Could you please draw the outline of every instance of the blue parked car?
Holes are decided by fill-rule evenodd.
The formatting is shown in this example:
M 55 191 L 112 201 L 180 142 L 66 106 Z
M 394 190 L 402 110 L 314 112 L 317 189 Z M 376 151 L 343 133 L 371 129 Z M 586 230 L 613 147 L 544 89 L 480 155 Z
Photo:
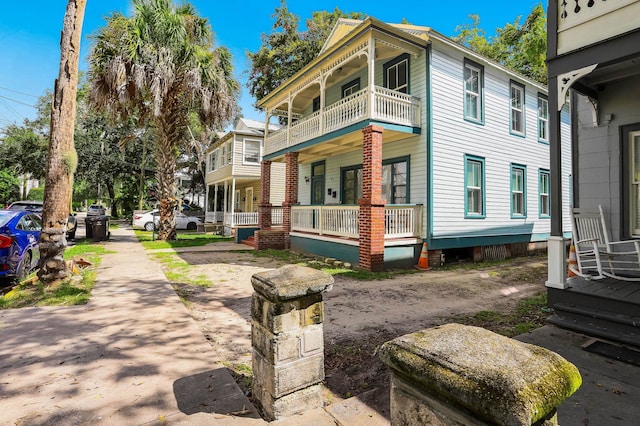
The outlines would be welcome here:
M 8 277 L 12 278 L 16 281 L 20 281 L 26 278 L 29 273 L 36 267 L 39 259 L 38 241 L 42 224 L 41 219 L 39 215 L 30 211 L 0 210 L 0 278 L 4 277 Z

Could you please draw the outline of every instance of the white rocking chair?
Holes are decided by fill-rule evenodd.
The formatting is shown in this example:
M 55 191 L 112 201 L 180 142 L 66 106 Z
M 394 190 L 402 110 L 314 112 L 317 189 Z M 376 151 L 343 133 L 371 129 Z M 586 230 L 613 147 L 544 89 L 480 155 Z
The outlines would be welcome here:
M 570 270 L 577 275 L 587 279 L 601 279 L 607 277 L 621 280 L 634 281 L 640 281 L 640 240 L 610 241 L 602 207 L 600 205 L 598 210 L 583 209 L 577 208 L 572 209 L 571 214 L 573 229 L 573 244 L 575 249 L 577 264 L 577 270 L 574 265 L 569 265 Z

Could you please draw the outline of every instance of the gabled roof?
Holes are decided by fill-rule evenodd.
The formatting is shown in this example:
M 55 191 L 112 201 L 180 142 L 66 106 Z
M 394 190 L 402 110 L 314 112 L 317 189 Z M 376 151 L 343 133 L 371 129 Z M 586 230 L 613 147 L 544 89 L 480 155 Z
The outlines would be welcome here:
M 234 130 L 238 131 L 249 130 L 254 130 L 264 132 L 265 126 L 265 122 L 244 118 L 239 118 L 235 126 Z M 269 130 L 272 131 L 278 130 L 281 126 L 274 123 L 269 123 Z
M 350 33 L 354 29 L 364 22 L 363 20 L 350 19 L 344 18 L 339 18 L 325 42 L 320 52 L 320 55 L 334 45 L 338 43 Z M 428 33 L 431 29 L 428 27 L 411 25 L 407 24 L 386 24 L 392 27 L 397 28 L 428 41 Z
M 218 139 L 215 142 L 211 144 L 207 150 L 207 153 L 211 151 L 222 143 L 230 139 L 235 135 L 241 134 L 240 135 L 261 137 L 264 136 L 265 125 L 264 122 L 241 117 L 237 120 L 233 129 L 227 132 L 217 132 Z M 281 128 L 281 125 L 274 123 L 269 123 L 269 131 L 275 131 Z

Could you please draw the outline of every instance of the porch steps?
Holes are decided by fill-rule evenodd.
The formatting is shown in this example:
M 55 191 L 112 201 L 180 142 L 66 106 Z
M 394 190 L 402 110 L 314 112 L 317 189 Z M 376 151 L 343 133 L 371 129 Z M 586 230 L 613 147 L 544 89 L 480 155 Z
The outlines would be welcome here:
M 250 236 L 246 239 L 241 241 L 241 243 L 252 247 L 255 248 L 255 240 L 254 236 Z
M 561 302 L 557 302 L 552 304 L 555 314 L 548 318 L 548 322 L 562 328 L 574 330 L 585 334 L 632 346 L 640 350 L 640 317 L 631 315 L 624 313 L 618 313 L 592 306 Z

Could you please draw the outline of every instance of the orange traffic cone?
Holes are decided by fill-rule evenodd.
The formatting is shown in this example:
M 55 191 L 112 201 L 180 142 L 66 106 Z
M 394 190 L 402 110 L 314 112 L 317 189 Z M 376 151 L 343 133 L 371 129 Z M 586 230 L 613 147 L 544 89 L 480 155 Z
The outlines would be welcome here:
M 418 263 L 415 267 L 420 270 L 424 270 L 426 271 L 431 270 L 431 267 L 429 267 L 429 263 L 427 247 L 427 243 L 425 242 L 424 241 L 420 257 Z
M 576 254 L 574 245 L 572 244 L 570 247 L 568 263 L 567 278 L 569 278 L 577 276 L 578 267 Z

